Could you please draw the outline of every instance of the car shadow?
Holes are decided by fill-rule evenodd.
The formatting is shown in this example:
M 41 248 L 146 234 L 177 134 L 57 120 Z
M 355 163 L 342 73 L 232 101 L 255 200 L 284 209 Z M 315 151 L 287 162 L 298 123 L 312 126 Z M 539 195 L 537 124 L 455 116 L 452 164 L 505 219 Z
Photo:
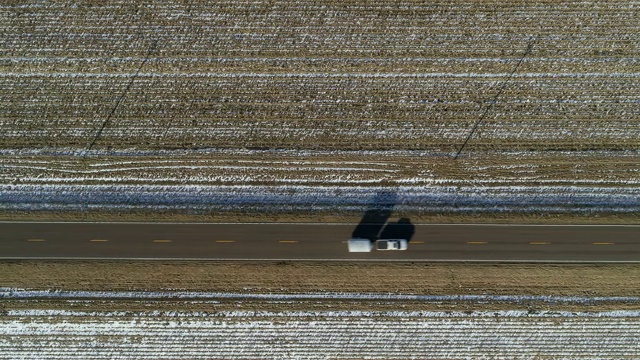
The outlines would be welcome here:
M 379 235 L 381 239 L 405 239 L 410 242 L 415 232 L 415 225 L 411 223 L 410 218 L 402 218 L 395 222 L 388 222 Z
M 390 191 L 382 191 L 375 195 L 369 204 L 361 220 L 352 233 L 352 238 L 359 238 L 368 239 L 373 242 L 379 239 L 380 233 L 390 217 L 396 204 L 397 198 L 397 193 Z

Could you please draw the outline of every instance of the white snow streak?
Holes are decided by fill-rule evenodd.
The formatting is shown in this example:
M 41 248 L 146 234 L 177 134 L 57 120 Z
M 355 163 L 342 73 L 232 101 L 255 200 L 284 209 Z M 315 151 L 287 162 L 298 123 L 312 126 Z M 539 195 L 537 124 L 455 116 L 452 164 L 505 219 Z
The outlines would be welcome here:
M 215 358 L 238 359 L 276 358 L 299 359 L 381 359 L 398 358 L 423 359 L 504 359 L 565 358 L 609 359 L 636 358 L 640 357 L 640 319 L 635 311 L 560 313 L 542 312 L 538 314 L 523 311 L 451 312 L 371 312 L 363 311 L 341 312 L 324 311 L 310 312 L 257 312 L 245 311 L 195 312 L 91 312 L 44 310 L 10 310 L 0 320 L 0 358 L 7 359 L 177 359 L 206 359 Z
M 64 299 L 103 299 L 107 298 L 128 299 L 176 299 L 247 300 L 360 300 L 411 301 L 439 302 L 444 301 L 465 301 L 478 302 L 482 301 L 519 303 L 533 301 L 552 303 L 563 303 L 590 304 L 608 302 L 615 302 L 640 303 L 640 297 L 596 297 L 562 296 L 508 295 L 431 295 L 397 294 L 345 293 L 313 293 L 291 294 L 261 294 L 239 293 L 199 292 L 176 291 L 152 292 L 120 291 L 116 292 L 100 291 L 72 291 L 50 290 L 37 290 L 0 288 L 0 299 L 47 299 L 51 298 Z
M 361 211 L 368 208 L 391 204 L 397 211 L 493 211 L 497 212 L 532 211 L 589 212 L 601 211 L 622 212 L 637 212 L 640 207 L 640 188 L 636 186 L 627 187 L 552 185 L 522 186 L 442 185 L 430 184 L 407 186 L 329 186 L 281 185 L 276 186 L 244 185 L 136 185 L 114 184 L 108 185 L 9 184 L 0 186 L 0 209 L 26 210 L 109 209 L 169 209 L 199 211 L 242 209 L 246 211 L 269 211 L 273 212 L 295 210 Z M 380 198 L 379 194 L 391 194 L 392 198 Z

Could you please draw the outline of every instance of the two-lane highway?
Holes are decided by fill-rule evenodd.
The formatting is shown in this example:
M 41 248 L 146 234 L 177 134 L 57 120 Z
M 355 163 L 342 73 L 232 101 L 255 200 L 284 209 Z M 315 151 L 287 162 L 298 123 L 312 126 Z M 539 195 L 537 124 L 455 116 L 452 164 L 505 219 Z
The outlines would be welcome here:
M 640 225 L 614 226 L 474 225 L 417 224 L 408 251 L 374 251 L 370 253 L 348 253 L 346 243 L 356 226 L 355 224 L 293 224 L 271 223 L 260 224 L 150 223 L 66 223 L 0 222 L 0 259 L 44 258 L 149 259 L 209 259 L 346 260 L 500 261 L 635 262 L 640 262 Z

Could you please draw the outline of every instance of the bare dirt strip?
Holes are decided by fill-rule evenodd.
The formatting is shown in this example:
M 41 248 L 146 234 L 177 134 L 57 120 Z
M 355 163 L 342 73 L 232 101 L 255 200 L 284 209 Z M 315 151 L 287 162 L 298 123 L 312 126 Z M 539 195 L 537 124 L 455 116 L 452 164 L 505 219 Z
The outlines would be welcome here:
M 45 289 L 110 291 L 138 290 L 143 291 L 176 290 L 263 293 L 338 292 L 342 291 L 349 292 L 439 294 L 503 294 L 601 296 L 639 296 L 640 290 L 636 285 L 640 274 L 640 266 L 630 264 L 610 265 L 478 264 L 372 263 L 259 262 L 198 262 L 154 261 L 130 262 L 108 261 L 1 261 L 0 266 L 0 278 L 2 287 Z
M 602 297 L 640 297 L 637 280 L 640 276 L 640 265 L 552 265 L 502 264 L 346 263 L 283 262 L 181 262 L 55 261 L 1 261 L 0 266 L 0 285 L 4 288 L 85 291 L 174 291 L 219 292 L 243 294 L 262 294 L 349 293 L 441 295 L 512 295 Z M 589 304 L 559 303 L 535 301 L 514 302 L 478 301 L 391 301 L 343 300 L 271 301 L 257 300 L 185 301 L 174 300 L 158 301 L 139 301 L 107 298 L 83 302 L 69 301 L 63 298 L 23 301 L 3 300 L 4 309 L 39 308 L 93 310 L 146 310 L 150 309 L 171 310 L 233 310 L 242 309 L 265 310 L 321 310 L 344 309 L 395 310 L 541 309 L 598 310 L 637 309 L 637 303 L 614 301 Z

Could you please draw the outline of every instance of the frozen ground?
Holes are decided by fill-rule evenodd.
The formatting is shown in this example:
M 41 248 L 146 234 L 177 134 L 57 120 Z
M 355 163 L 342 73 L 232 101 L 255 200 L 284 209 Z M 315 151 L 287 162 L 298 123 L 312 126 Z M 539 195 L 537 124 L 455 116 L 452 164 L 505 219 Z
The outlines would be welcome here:
M 278 213 L 359 212 L 377 204 L 379 192 L 395 193 L 395 210 L 424 214 L 462 213 L 611 214 L 621 217 L 640 212 L 639 134 L 638 1 L 566 1 L 552 6 L 546 1 L 379 1 L 364 5 L 339 1 L 192 1 L 185 3 L 113 1 L 85 4 L 30 1 L 0 4 L 0 75 L 0 211 L 31 215 L 39 210 L 125 212 L 210 215 L 234 212 L 233 216 Z M 460 158 L 452 160 L 465 143 Z
M 515 311 L 467 312 L 335 312 L 331 311 L 291 312 L 220 311 L 214 312 L 99 312 L 29 310 L 9 310 L 0 317 L 0 359 L 208 359 L 215 358 L 238 359 L 275 358 L 300 359 L 389 359 L 393 358 L 424 359 L 610 359 L 636 358 L 640 356 L 640 314 L 636 311 L 563 313 Z
M 640 207 L 640 187 L 618 187 L 541 186 L 531 187 L 507 186 L 492 187 L 478 186 L 401 186 L 397 187 L 321 186 L 230 186 L 182 185 L 48 185 L 0 185 L 0 210 L 65 210 L 69 211 L 106 210 L 180 210 L 196 214 L 212 211 L 229 211 L 242 209 L 248 213 L 266 211 L 276 214 L 287 211 L 362 211 L 370 207 L 391 206 L 397 211 L 414 212 L 424 211 L 471 212 L 548 212 L 595 213 L 604 212 L 635 213 Z M 378 195 L 392 194 L 392 204 Z
M 85 211 L 89 210 L 130 211 L 146 210 L 177 211 L 195 214 L 230 211 L 257 213 L 363 211 L 371 207 L 392 206 L 396 211 L 465 213 L 474 212 L 515 213 L 540 212 L 577 213 L 634 213 L 640 209 L 640 176 L 637 165 L 638 151 L 593 151 L 580 153 L 554 152 L 478 152 L 454 161 L 448 154 L 426 151 L 338 151 L 284 150 L 179 150 L 167 151 L 126 149 L 110 150 L 48 149 L 3 149 L 0 161 L 0 209 L 12 211 L 50 210 Z
M 416 301 L 436 302 L 449 301 L 475 301 L 520 303 L 534 301 L 552 303 L 581 304 L 594 304 L 610 302 L 640 303 L 640 297 L 632 296 L 590 297 L 581 296 L 509 295 L 427 295 L 405 294 L 353 293 L 349 292 L 339 293 L 333 292 L 294 294 L 257 294 L 235 293 L 172 291 L 149 292 L 133 291 L 76 291 L 54 290 L 34 290 L 7 288 L 0 288 L 0 299 L 22 300 L 27 299 L 90 299 L 94 300 L 105 299 L 138 299 L 143 300 L 186 299 L 225 300 L 269 300 L 273 301 L 326 300 Z
M 0 298 L 13 301 L 0 315 L 0 359 L 208 359 L 215 358 L 238 359 L 275 358 L 300 359 L 388 359 L 395 358 L 418 359 L 611 359 L 634 358 L 640 356 L 640 310 L 582 311 L 548 310 L 443 311 L 295 310 L 254 310 L 255 301 L 277 301 L 304 305 L 306 300 L 316 302 L 341 300 L 397 302 L 400 307 L 404 301 L 422 301 L 443 304 L 460 301 L 497 305 L 501 303 L 521 304 L 531 302 L 594 305 L 622 301 L 628 306 L 640 302 L 639 297 L 521 296 L 464 295 L 446 296 L 359 293 L 253 294 L 198 292 L 111 292 L 30 290 L 2 288 Z M 82 310 L 83 306 L 89 307 L 137 298 L 148 310 Z M 173 310 L 151 310 L 158 299 L 186 304 L 190 301 L 199 302 L 201 311 Z M 223 310 L 214 308 L 222 301 L 234 303 L 237 310 Z M 48 309 L 40 303 L 42 299 L 59 302 L 56 309 Z M 66 301 L 74 310 L 59 308 Z

